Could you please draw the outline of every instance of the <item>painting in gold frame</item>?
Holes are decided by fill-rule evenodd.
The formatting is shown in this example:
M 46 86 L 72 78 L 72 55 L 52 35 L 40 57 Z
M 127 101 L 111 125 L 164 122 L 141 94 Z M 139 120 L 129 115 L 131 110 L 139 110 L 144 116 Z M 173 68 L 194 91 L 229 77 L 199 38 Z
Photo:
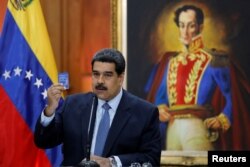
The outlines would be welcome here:
M 219 1 L 213 0 L 209 1 L 197 0 L 180 0 L 176 1 L 166 0 L 139 0 L 135 1 L 131 0 L 124 0 L 120 1 L 112 0 L 113 8 L 113 28 L 112 32 L 113 36 L 113 46 L 121 50 L 127 57 L 127 78 L 126 89 L 147 100 L 148 92 L 148 81 L 151 75 L 152 70 L 166 51 L 178 51 L 182 49 L 179 43 L 178 30 L 173 20 L 174 14 L 174 10 L 179 6 L 186 4 L 191 4 L 196 5 L 204 10 L 205 18 L 203 36 L 204 41 L 207 47 L 212 49 L 215 48 L 226 52 L 229 57 L 231 69 L 233 72 L 232 76 L 233 102 L 233 120 L 232 125 L 228 132 L 220 136 L 230 140 L 214 143 L 219 150 L 250 150 L 249 136 L 244 127 L 249 127 L 250 113 L 249 115 L 250 108 L 246 101 L 250 101 L 249 94 L 249 80 L 250 69 L 247 65 L 250 63 L 248 41 L 250 38 L 250 34 L 249 30 L 250 24 L 247 20 L 250 16 L 248 9 L 250 6 L 250 2 L 245 1 L 239 2 L 235 0 L 223 0 Z M 164 152 L 164 155 L 169 156 L 168 152 Z M 236 114 L 239 110 L 242 112 L 240 114 Z M 217 101 L 223 104 L 223 101 Z M 239 99 L 234 97 L 240 97 Z M 203 155 L 207 154 L 199 153 Z

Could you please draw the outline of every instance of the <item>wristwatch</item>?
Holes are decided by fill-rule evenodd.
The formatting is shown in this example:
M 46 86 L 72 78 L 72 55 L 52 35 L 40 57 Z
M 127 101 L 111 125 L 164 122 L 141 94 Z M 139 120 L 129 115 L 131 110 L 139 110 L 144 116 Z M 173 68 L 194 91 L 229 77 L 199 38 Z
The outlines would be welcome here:
M 117 163 L 114 157 L 113 156 L 109 158 L 111 166 L 112 167 L 117 167 Z

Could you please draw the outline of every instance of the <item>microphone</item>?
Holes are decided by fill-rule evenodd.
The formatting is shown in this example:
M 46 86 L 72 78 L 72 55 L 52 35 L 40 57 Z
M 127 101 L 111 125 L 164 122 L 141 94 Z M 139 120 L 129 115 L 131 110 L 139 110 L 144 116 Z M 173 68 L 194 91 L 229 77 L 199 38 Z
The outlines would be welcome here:
M 90 145 L 91 147 L 90 141 L 91 143 L 90 138 L 90 130 L 92 122 L 93 113 L 95 101 L 95 94 L 93 97 L 91 109 L 90 116 L 90 118 L 88 126 L 87 140 L 86 149 L 86 159 L 82 160 L 76 167 L 100 167 L 100 166 L 97 162 L 90 160 Z

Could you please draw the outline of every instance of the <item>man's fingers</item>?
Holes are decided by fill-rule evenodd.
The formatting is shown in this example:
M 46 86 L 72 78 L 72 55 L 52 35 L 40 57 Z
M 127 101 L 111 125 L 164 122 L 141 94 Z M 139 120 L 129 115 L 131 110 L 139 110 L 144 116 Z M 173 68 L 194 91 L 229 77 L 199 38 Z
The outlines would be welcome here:
M 48 90 L 48 95 L 55 96 L 59 95 L 57 94 L 61 95 L 62 91 L 66 89 L 61 85 L 59 84 L 55 84 L 51 86 Z
M 210 118 L 206 120 L 205 119 L 205 123 L 208 128 L 209 128 L 214 124 L 215 120 L 214 118 Z
M 212 129 L 219 129 L 220 127 L 220 123 L 217 118 L 210 118 L 206 120 L 204 121 L 206 122 L 204 122 L 207 127 L 207 128 Z

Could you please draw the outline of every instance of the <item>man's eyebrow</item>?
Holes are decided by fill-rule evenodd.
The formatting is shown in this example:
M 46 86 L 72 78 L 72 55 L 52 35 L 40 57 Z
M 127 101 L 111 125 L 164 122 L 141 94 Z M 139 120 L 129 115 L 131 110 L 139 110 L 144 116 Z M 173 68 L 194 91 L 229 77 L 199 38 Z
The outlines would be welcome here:
M 115 72 L 111 71 L 106 71 L 103 73 L 107 73 L 112 74 Z
M 192 23 L 196 24 L 196 21 L 190 21 L 188 22 L 187 23 L 187 24 L 191 24 Z M 185 24 L 186 22 L 179 21 L 179 24 Z
M 110 73 L 111 74 L 115 72 L 111 71 L 104 71 L 103 73 Z M 94 70 L 91 72 L 102 73 L 98 71 L 96 70 Z

